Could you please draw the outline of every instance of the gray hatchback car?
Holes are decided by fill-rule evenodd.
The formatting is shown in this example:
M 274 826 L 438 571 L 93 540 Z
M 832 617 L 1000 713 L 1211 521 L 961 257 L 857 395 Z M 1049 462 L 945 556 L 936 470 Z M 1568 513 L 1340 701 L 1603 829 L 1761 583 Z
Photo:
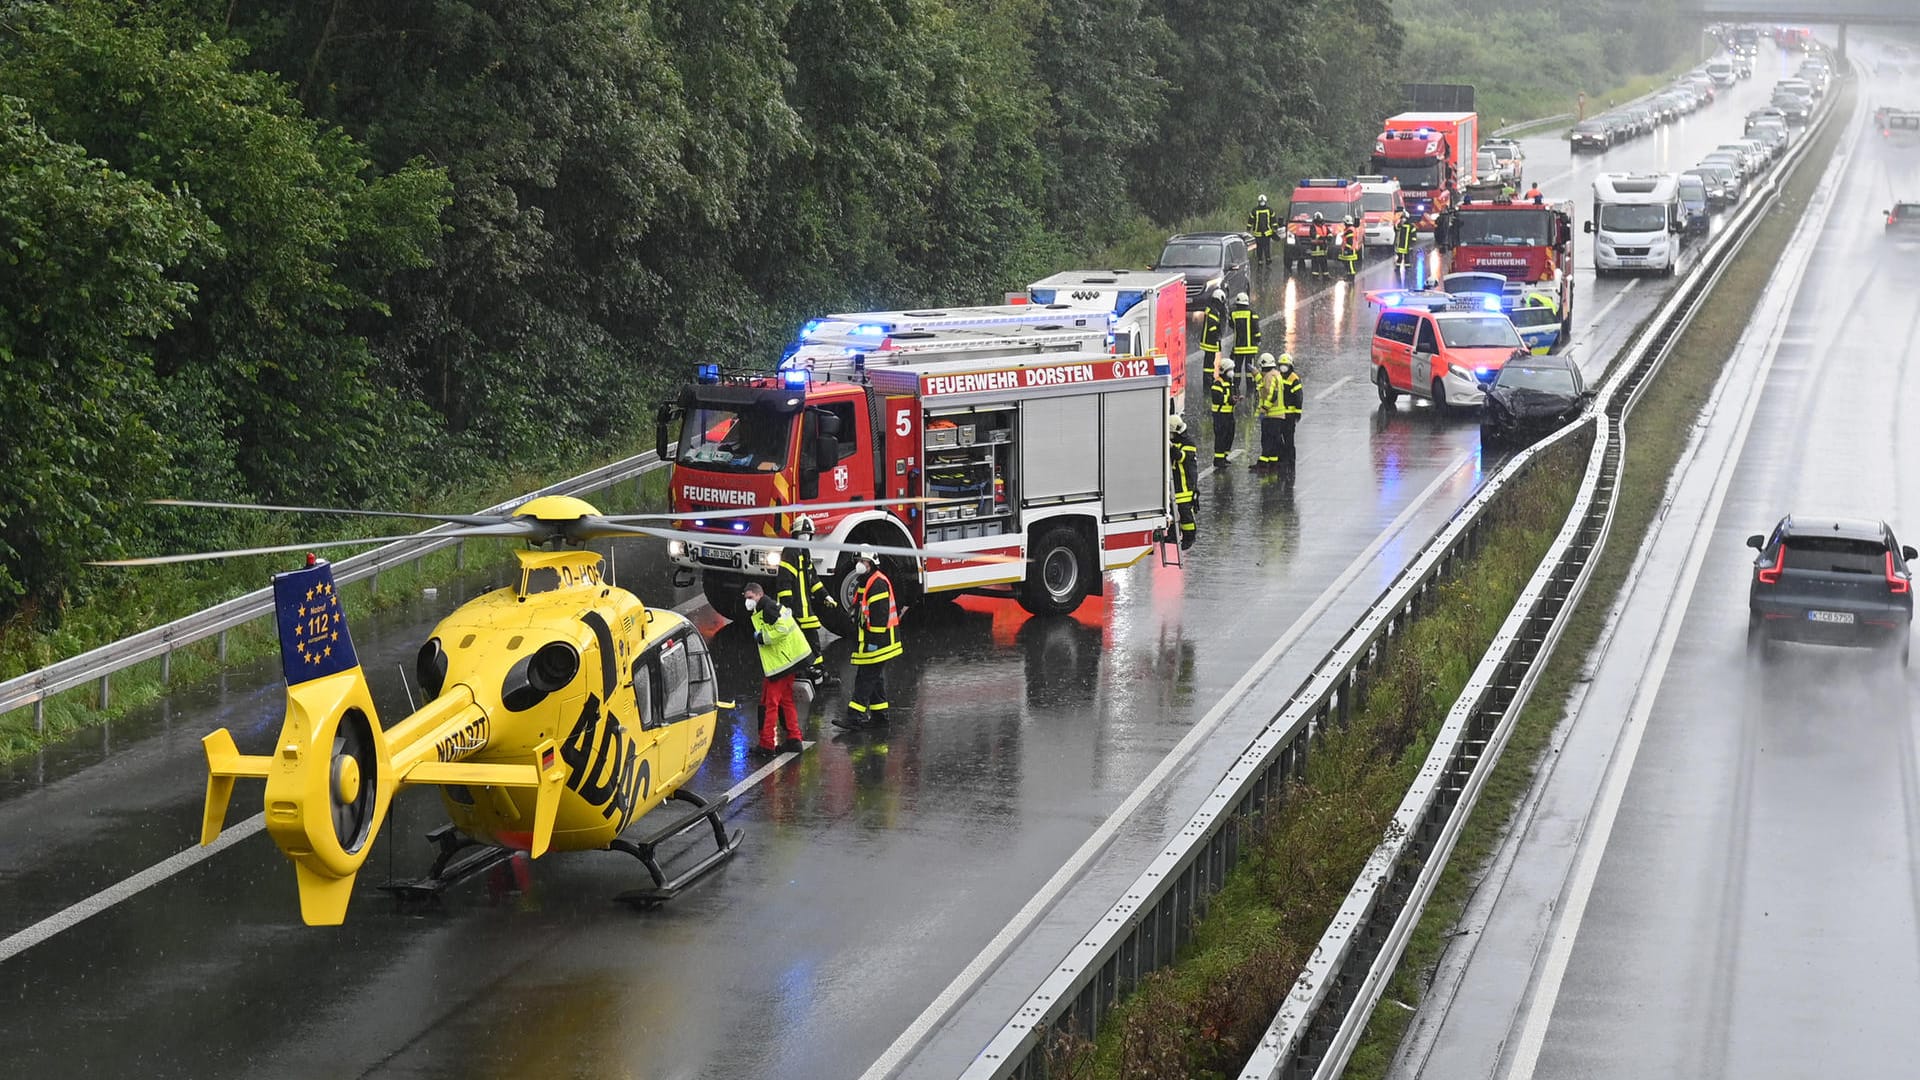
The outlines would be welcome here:
M 1750 584 L 1747 647 L 1750 654 L 1765 659 L 1775 641 L 1882 649 L 1906 666 L 1913 605 L 1909 561 L 1920 557 L 1913 547 L 1899 545 L 1887 524 L 1873 520 L 1789 515 L 1781 519 L 1771 535 L 1751 535 L 1746 543 L 1758 551 Z

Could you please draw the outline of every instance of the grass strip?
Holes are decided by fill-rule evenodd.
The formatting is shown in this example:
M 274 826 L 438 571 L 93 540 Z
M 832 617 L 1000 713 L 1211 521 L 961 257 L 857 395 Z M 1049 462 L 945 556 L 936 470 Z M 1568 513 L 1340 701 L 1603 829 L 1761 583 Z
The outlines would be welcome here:
M 1173 966 L 1147 976 L 1092 1042 L 1066 1037 L 1049 1049 L 1049 1075 L 1082 1078 L 1228 1077 L 1236 1074 L 1292 985 L 1368 857 L 1382 837 L 1448 712 L 1565 520 L 1586 465 L 1588 439 L 1574 437 L 1546 454 L 1486 513 L 1481 551 L 1438 588 L 1436 604 L 1410 625 L 1346 727 L 1328 729 L 1310 757 L 1305 777 L 1289 785 L 1283 805 L 1250 840 L 1247 853 L 1195 926 L 1193 940 Z
M 1375 1080 L 1384 1077 L 1464 910 L 1532 781 L 1553 733 L 1564 718 L 1568 701 L 1666 493 L 1669 481 L 1699 415 L 1771 277 L 1833 155 L 1852 111 L 1853 91 L 1849 83 L 1834 111 L 1836 119 L 1786 182 L 1781 197 L 1761 221 L 1628 416 L 1626 448 L 1612 532 L 1591 579 L 1490 777 L 1382 1000 L 1390 1006 L 1376 1010 L 1344 1075 L 1351 1080 Z
M 221 671 L 271 654 L 278 647 L 273 621 L 263 617 L 231 630 L 227 636 L 227 661 L 220 663 L 217 640 L 211 638 L 174 650 L 169 677 L 164 679 L 159 657 L 113 673 L 108 708 L 99 708 L 97 683 L 74 688 L 45 700 L 43 730 L 36 730 L 33 706 L 0 714 L 0 763 L 20 758 L 83 730 L 116 720 L 178 689 L 216 678 Z M 47 634 L 33 635 L 22 627 L 9 628 L 0 638 L 13 652 L 2 671 L 11 676 L 100 643 L 146 628 L 262 587 L 272 571 L 289 566 L 286 556 L 243 559 L 222 568 L 217 593 L 205 594 L 175 579 L 172 588 L 158 591 L 180 609 L 176 614 L 150 613 L 136 625 L 120 626 L 120 616 L 110 620 L 118 628 L 108 632 L 104 620 L 61 629 L 61 639 L 72 647 L 54 654 Z M 459 576 L 512 562 L 514 544 L 481 540 L 466 544 L 463 570 L 456 549 L 449 548 L 341 587 L 346 608 L 355 617 L 385 610 L 416 597 L 422 588 L 446 583 Z M 605 512 L 632 512 L 664 504 L 667 470 L 654 470 L 636 484 L 624 481 L 602 499 Z M 261 540 L 267 543 L 322 539 L 329 527 L 353 536 L 366 528 L 364 520 L 310 530 L 316 519 L 302 518 L 278 521 L 285 538 Z M 494 491 L 474 493 L 446 505 L 486 506 L 549 482 L 524 475 L 504 479 Z M 22 657 L 28 639 L 38 640 L 29 656 L 46 656 L 35 663 Z M 337 560 L 348 557 L 342 550 L 328 554 Z

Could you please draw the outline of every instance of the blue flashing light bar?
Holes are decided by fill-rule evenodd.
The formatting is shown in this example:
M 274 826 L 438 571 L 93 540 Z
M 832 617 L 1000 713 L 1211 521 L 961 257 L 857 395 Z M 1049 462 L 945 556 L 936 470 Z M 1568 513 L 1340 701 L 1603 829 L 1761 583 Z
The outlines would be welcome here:
M 720 366 L 716 363 L 697 364 L 696 371 L 696 382 L 703 384 L 716 384 L 720 382 Z
M 1030 294 L 1032 303 L 1043 306 L 1055 303 L 1056 289 L 1031 289 Z
M 808 382 L 808 373 L 805 369 L 789 368 L 782 372 L 783 382 L 789 388 L 804 388 Z
M 1501 298 L 1496 296 L 1487 296 L 1482 299 L 1482 306 L 1485 310 L 1495 312 L 1502 310 Z

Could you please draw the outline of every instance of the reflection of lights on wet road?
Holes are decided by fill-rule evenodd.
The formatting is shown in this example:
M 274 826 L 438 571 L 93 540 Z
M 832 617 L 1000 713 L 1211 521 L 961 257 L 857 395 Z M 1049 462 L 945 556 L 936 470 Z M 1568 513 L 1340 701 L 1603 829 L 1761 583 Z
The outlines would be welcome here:
M 1335 339 L 1339 338 L 1349 312 L 1349 280 L 1341 279 L 1334 284 L 1332 297 L 1333 309 L 1332 327 Z

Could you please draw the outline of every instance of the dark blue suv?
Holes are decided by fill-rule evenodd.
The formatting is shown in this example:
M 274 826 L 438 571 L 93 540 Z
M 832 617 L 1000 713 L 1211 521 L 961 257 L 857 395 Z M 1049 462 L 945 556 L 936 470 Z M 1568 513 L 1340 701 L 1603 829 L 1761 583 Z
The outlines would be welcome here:
M 1748 652 L 1764 659 L 1774 642 L 1785 641 L 1824 645 L 1880 648 L 1906 665 L 1912 610 L 1911 577 L 1907 562 L 1920 557 L 1912 547 L 1899 545 L 1885 522 L 1840 518 L 1804 518 L 1790 515 L 1782 519 L 1770 536 L 1752 535 L 1746 543 L 1759 551 L 1750 588 Z

